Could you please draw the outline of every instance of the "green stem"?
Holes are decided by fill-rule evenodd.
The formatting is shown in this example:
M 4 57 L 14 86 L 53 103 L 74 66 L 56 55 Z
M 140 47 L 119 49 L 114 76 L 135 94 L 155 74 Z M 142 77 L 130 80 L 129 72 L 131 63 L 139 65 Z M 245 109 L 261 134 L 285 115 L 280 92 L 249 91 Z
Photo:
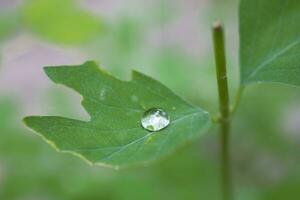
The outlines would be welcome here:
M 213 26 L 213 35 L 215 58 L 216 70 L 217 80 L 219 99 L 220 119 L 219 124 L 220 122 L 220 146 L 221 167 L 222 189 L 222 194 L 223 200 L 232 200 L 233 198 L 232 185 L 231 181 L 230 158 L 229 146 L 230 124 L 231 124 L 230 117 L 231 113 L 230 112 L 229 100 L 228 83 L 226 69 L 225 46 L 223 28 L 221 22 L 216 22 Z

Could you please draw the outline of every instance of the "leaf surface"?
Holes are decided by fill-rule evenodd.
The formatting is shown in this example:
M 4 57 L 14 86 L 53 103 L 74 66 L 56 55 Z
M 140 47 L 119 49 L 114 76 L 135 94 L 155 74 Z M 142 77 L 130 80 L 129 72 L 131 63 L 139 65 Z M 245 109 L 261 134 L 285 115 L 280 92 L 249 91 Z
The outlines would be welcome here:
M 133 164 L 143 163 L 157 159 L 174 151 L 185 143 L 198 137 L 206 131 L 210 123 L 210 119 L 207 112 L 184 101 L 160 83 L 147 76 L 133 70 L 131 81 L 122 81 L 115 78 L 99 68 L 94 62 L 87 62 L 82 65 L 74 66 L 46 67 L 45 71 L 51 80 L 58 84 L 62 84 L 75 90 L 83 96 L 82 104 L 91 117 L 90 121 L 83 121 L 56 116 L 31 116 L 24 119 L 25 124 L 36 132 L 42 135 L 46 140 L 55 145 L 56 148 L 62 151 L 74 153 L 84 158 L 90 162 L 101 165 L 111 166 L 116 168 Z M 150 132 L 142 128 L 140 120 L 145 111 L 154 107 L 161 108 L 169 114 L 171 121 L 169 126 L 162 130 L 157 132 Z
M 300 0 L 241 0 L 240 5 L 239 21 L 240 27 L 240 57 L 241 79 L 242 84 L 244 85 L 255 82 L 274 82 L 300 86 Z

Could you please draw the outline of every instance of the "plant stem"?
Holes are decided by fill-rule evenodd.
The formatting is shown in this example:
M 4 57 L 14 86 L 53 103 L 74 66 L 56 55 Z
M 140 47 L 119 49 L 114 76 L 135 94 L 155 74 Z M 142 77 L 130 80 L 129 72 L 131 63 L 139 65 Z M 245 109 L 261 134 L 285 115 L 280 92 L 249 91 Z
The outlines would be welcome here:
M 219 99 L 220 119 L 219 124 L 220 122 L 220 146 L 221 144 L 220 151 L 221 167 L 222 189 L 222 195 L 223 200 L 232 200 L 233 198 L 232 188 L 231 181 L 230 158 L 229 146 L 230 124 L 230 111 L 229 100 L 228 83 L 226 69 L 225 46 L 223 28 L 221 22 L 216 22 L 213 26 L 213 35 L 215 58 L 216 70 L 217 80 Z

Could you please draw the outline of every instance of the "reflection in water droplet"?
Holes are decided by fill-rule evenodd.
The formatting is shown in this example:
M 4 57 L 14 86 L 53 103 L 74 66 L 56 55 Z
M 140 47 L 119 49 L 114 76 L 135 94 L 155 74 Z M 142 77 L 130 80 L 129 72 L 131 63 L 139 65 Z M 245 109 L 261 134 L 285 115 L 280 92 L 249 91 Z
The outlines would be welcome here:
M 168 126 L 170 122 L 170 119 L 168 113 L 167 114 L 164 110 L 157 108 L 151 108 L 145 112 L 141 120 L 141 124 L 143 128 L 149 131 L 154 131 L 152 132 L 158 131 Z

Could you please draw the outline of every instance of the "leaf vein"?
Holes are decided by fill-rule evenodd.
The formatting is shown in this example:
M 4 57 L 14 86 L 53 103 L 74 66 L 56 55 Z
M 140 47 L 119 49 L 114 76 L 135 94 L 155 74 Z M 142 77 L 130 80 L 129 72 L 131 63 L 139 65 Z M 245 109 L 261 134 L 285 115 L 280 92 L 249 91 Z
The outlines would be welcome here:
M 274 54 L 273 55 L 273 56 L 263 62 L 249 75 L 248 79 L 252 78 L 254 76 L 261 70 L 266 66 L 273 61 L 278 57 L 279 57 L 288 51 L 292 48 L 300 44 L 300 37 L 299 39 L 286 46 L 286 47 Z

